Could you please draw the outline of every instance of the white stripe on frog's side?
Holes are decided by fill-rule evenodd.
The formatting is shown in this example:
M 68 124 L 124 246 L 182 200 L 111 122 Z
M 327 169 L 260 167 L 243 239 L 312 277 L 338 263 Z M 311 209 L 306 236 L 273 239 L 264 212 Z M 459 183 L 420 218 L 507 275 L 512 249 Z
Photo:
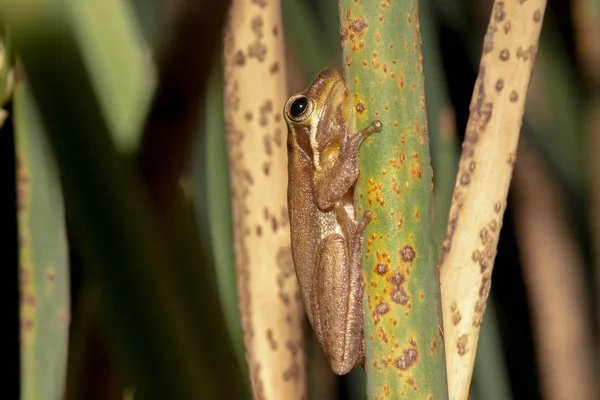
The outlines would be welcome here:
M 316 134 L 318 130 L 318 126 L 325 110 L 325 107 L 321 107 L 317 108 L 316 105 L 312 108 L 315 110 L 319 110 L 319 115 L 313 116 L 311 120 L 310 138 L 310 143 L 313 153 L 313 163 L 317 171 L 321 171 L 320 160 L 320 154 L 318 148 L 318 144 L 316 140 Z M 313 101 L 313 105 L 315 103 L 311 98 L 310 101 Z

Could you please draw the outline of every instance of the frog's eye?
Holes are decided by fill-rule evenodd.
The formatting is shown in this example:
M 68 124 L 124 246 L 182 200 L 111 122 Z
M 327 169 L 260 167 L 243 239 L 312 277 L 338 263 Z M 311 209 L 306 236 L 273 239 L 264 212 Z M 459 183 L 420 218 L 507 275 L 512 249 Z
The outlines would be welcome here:
M 302 97 L 297 99 L 291 104 L 290 109 L 290 114 L 293 118 L 297 118 L 301 116 L 306 111 L 308 103 L 307 99 L 304 97 Z
M 312 112 L 313 106 L 313 102 L 305 96 L 301 95 L 295 98 L 291 98 L 288 102 L 287 109 L 287 114 L 290 119 L 296 122 L 300 122 L 304 120 L 310 116 Z

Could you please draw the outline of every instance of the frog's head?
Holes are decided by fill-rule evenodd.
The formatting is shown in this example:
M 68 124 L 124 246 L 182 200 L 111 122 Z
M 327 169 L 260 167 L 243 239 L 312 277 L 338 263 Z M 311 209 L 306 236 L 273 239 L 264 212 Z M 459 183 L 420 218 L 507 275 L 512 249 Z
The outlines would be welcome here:
M 344 106 L 349 98 L 349 94 L 343 78 L 335 69 L 324 68 L 315 78 L 306 90 L 299 94 L 292 96 L 286 103 L 284 109 L 284 116 L 288 126 L 289 135 L 288 140 L 289 145 L 298 147 L 313 158 L 313 162 L 316 170 L 321 170 L 320 162 L 322 153 L 333 146 L 339 138 L 340 130 L 345 123 Z

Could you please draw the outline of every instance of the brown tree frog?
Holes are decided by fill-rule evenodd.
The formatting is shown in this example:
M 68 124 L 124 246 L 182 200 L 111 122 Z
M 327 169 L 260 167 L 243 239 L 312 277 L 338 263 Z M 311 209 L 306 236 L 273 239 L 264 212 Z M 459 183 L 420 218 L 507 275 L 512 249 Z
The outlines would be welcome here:
M 364 229 L 371 218 L 371 213 L 366 210 L 361 219 L 357 218 L 353 192 L 359 174 L 358 151 L 360 143 L 372 133 L 381 131 L 383 126 L 380 121 L 374 121 L 365 129 L 355 133 L 355 114 L 349 91 L 342 76 L 335 70 L 327 68 L 320 72 L 305 91 L 290 98 L 284 106 L 284 116 L 288 126 L 288 199 L 293 261 L 306 311 L 310 322 L 334 372 L 339 375 L 345 374 L 364 360 L 363 319 L 363 293 L 361 267 L 362 238 Z

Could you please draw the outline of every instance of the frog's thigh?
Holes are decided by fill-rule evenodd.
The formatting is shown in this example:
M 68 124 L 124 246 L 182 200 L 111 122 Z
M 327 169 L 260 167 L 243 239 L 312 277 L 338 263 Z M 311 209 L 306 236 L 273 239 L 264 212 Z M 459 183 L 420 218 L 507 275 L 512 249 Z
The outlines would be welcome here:
M 320 321 L 321 331 L 318 336 L 334 369 L 344 370 L 355 365 L 357 361 L 347 353 L 351 349 L 345 349 L 346 343 L 348 305 L 349 275 L 347 256 L 347 247 L 345 239 L 340 234 L 332 234 L 323 240 L 318 250 L 317 267 L 314 277 L 314 285 L 318 316 Z

